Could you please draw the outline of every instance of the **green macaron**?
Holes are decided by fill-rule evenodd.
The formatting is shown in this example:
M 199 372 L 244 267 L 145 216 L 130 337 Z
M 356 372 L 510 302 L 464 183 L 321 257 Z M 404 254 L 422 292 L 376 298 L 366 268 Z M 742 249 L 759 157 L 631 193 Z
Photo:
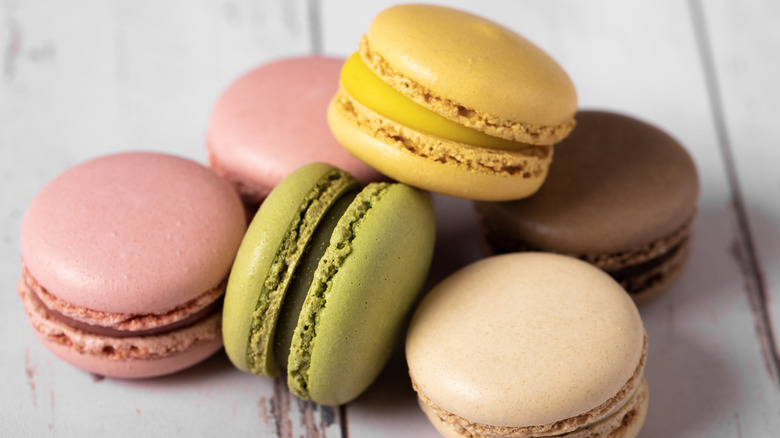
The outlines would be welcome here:
M 223 310 L 223 339 L 228 357 L 237 368 L 260 376 L 273 377 L 286 373 L 289 389 L 298 397 L 325 405 L 339 405 L 354 399 L 374 381 L 392 352 L 409 311 L 427 275 L 433 252 L 435 229 L 434 213 L 428 198 L 417 189 L 399 183 L 371 183 L 363 189 L 349 173 L 322 163 L 313 163 L 295 170 L 275 188 L 261 206 L 250 225 L 238 252 L 228 281 Z

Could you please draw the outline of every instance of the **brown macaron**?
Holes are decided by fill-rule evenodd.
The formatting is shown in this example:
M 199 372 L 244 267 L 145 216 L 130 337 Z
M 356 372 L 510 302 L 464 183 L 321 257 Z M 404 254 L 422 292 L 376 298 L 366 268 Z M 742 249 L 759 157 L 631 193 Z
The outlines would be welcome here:
M 625 115 L 599 111 L 581 111 L 577 114 L 578 126 L 569 137 L 559 144 L 546 182 L 536 194 L 526 199 L 506 202 L 475 202 L 476 213 L 481 226 L 485 251 L 490 254 L 524 251 L 545 251 L 571 255 L 590 262 L 613 276 L 631 295 L 637 304 L 644 304 L 669 289 L 682 272 L 690 253 L 692 226 L 696 212 L 700 188 L 697 169 L 690 155 L 679 142 L 655 126 Z

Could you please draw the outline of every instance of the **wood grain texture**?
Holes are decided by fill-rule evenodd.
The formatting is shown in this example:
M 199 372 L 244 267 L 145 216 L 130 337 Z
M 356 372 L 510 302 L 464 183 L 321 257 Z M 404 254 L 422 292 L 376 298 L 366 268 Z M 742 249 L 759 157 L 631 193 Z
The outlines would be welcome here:
M 283 380 L 258 379 L 234 369 L 222 353 L 175 376 L 139 381 L 103 379 L 78 371 L 58 360 L 35 341 L 13 289 L 19 272 L 19 225 L 26 205 L 45 183 L 71 165 L 104 153 L 131 149 L 162 150 L 205 162 L 203 139 L 210 106 L 226 84 L 251 67 L 280 56 L 314 53 L 345 56 L 352 52 L 373 15 L 396 1 L 296 0 L 151 1 L 79 0 L 60 4 L 38 0 L 0 2 L 0 232 L 0 277 L 7 290 L 0 297 L 0 337 L 6 349 L 0 360 L 2 376 L 0 436 L 70 436 L 104 434 L 115 436 L 193 436 L 432 437 L 437 436 L 417 407 L 409 382 L 401 343 L 377 383 L 347 407 L 326 408 L 291 397 Z M 581 107 L 625 112 L 660 126 L 685 144 L 699 168 L 702 188 L 691 259 L 682 280 L 665 296 L 640 310 L 649 334 L 648 382 L 650 386 L 650 410 L 641 437 L 774 437 L 780 429 L 780 385 L 778 376 L 777 331 L 780 326 L 780 140 L 775 127 L 780 110 L 780 26 L 780 6 L 772 0 L 712 1 L 527 0 L 522 2 L 454 0 L 439 2 L 480 13 L 520 32 L 557 58 L 577 85 Z M 458 268 L 479 258 L 475 223 L 468 201 L 433 195 L 438 223 L 436 252 L 428 288 Z

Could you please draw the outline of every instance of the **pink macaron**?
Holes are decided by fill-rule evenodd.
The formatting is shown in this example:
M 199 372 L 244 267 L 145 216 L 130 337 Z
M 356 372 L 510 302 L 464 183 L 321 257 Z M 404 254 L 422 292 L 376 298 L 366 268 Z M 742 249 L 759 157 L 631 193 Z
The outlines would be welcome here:
M 62 359 L 83 370 L 110 377 L 137 378 L 169 374 L 196 364 L 221 349 L 221 300 L 230 268 L 246 228 L 243 206 L 232 187 L 206 167 L 187 159 L 158 153 L 131 152 L 104 156 L 73 166 L 51 181 L 35 196 L 25 213 L 21 228 L 22 273 L 17 288 L 34 333 L 43 344 Z
M 318 56 L 307 56 L 281 59 L 261 65 L 242 75 L 225 89 L 213 106 L 206 133 L 206 147 L 212 168 L 232 183 L 248 206 L 257 206 L 279 182 L 295 169 L 312 162 L 325 162 L 347 171 L 364 184 L 383 178 L 378 172 L 351 155 L 336 141 L 327 124 L 326 115 L 329 102 L 337 90 L 343 59 Z

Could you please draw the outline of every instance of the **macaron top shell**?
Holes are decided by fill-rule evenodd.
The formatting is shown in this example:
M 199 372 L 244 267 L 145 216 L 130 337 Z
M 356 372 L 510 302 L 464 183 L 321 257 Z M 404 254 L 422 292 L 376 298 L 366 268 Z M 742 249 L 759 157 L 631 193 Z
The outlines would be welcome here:
M 344 60 L 340 58 L 311 56 L 280 59 L 264 64 L 249 71 L 229 85 L 214 104 L 207 129 L 207 146 L 223 168 L 229 172 L 240 174 L 264 189 L 263 197 L 290 172 L 307 163 L 321 161 L 346 170 L 363 183 L 378 179 L 378 173 L 352 156 L 341 147 L 328 128 L 326 117 L 328 103 L 337 90 L 340 70 Z
M 490 219 L 490 227 L 502 230 L 533 247 L 572 254 L 611 253 L 633 250 L 670 235 L 694 217 L 700 188 L 696 167 L 691 157 L 678 141 L 658 128 L 629 116 L 604 111 L 581 111 L 577 114 L 578 126 L 569 137 L 556 146 L 556 153 L 547 178 L 537 193 L 525 199 L 501 203 L 476 203 L 477 212 Z
M 48 183 L 31 202 L 25 214 L 21 229 L 21 247 L 24 264 L 39 284 L 56 297 L 73 305 L 104 312 L 148 314 L 171 309 L 217 287 L 227 274 L 246 227 L 242 204 L 232 187 L 202 165 L 183 158 L 157 153 L 131 152 L 104 156 L 73 166 Z
M 586 413 L 613 398 L 635 375 L 644 356 L 644 328 L 638 312 L 630 298 L 614 280 L 597 268 L 574 258 L 546 253 L 515 253 L 487 258 L 466 267 L 447 278 L 427 295 L 414 315 L 407 335 L 406 352 L 411 377 L 421 392 L 444 410 L 474 423 L 496 426 L 526 427 L 550 424 Z
M 452 100 L 462 113 L 474 112 L 483 113 L 493 118 L 473 128 L 490 133 L 488 125 L 504 121 L 544 126 L 569 124 L 576 112 L 577 100 L 575 88 L 565 71 L 546 53 L 520 35 L 492 21 L 461 11 L 440 6 L 415 4 L 391 7 L 379 13 L 370 24 L 366 35 L 367 49 L 379 55 L 400 75 L 420 85 L 430 93 L 424 99 L 421 95 L 415 100 L 422 104 L 432 97 Z M 396 86 L 402 92 L 411 92 Z

